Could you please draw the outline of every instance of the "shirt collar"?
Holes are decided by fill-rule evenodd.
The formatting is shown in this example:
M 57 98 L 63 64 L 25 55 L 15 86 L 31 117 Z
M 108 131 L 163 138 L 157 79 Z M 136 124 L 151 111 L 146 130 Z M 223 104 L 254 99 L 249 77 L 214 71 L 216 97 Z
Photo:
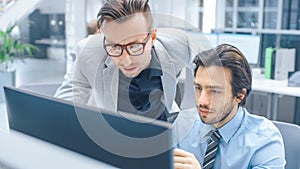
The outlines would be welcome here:
M 238 111 L 234 117 L 227 123 L 219 129 L 218 129 L 220 134 L 225 142 L 228 143 L 228 142 L 239 128 L 240 128 L 244 114 L 245 114 L 242 107 L 239 107 Z
M 160 63 L 158 58 L 155 52 L 154 53 L 154 49 L 152 47 L 151 53 L 152 57 L 151 62 L 149 67 L 151 71 L 150 72 L 149 76 L 151 77 L 152 76 L 162 76 L 162 71 Z
M 210 137 L 211 133 L 212 132 L 216 129 L 215 128 L 213 125 L 209 125 L 202 122 L 200 117 L 198 116 L 197 120 L 195 121 L 201 121 L 202 126 L 203 124 L 200 135 L 200 141 L 199 139 L 200 143 L 206 142 L 209 137 Z

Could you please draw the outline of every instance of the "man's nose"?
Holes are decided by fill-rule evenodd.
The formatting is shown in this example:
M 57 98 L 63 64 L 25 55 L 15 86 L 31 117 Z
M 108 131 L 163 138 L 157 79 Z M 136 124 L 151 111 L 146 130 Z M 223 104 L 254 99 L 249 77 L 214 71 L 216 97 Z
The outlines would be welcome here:
M 126 50 L 123 50 L 123 52 L 121 56 L 120 56 L 122 60 L 123 61 L 121 61 L 124 66 L 129 66 L 132 62 L 131 57 Z
M 206 93 L 208 92 L 202 91 L 201 90 L 201 94 L 200 92 L 197 97 L 198 97 L 197 100 L 198 105 L 209 105 L 210 101 L 210 96 Z

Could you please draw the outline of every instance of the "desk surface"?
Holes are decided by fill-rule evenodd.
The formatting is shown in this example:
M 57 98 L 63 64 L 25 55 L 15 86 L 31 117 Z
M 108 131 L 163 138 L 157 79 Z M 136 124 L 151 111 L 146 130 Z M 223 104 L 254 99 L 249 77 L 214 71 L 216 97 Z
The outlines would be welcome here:
M 13 130 L 9 132 L 0 132 L 0 147 L 1 151 L 0 156 L 0 163 L 8 168 L 37 169 L 44 168 L 42 169 L 64 168 L 81 169 L 86 168 L 93 169 L 106 168 L 104 169 L 117 168 L 77 153 L 46 142 Z
M 279 80 L 261 79 L 253 79 L 252 86 L 252 90 L 255 91 L 271 93 L 291 96 L 300 97 L 300 87 L 288 87 L 288 83 L 287 80 Z
M 1 165 L 8 168 L 37 169 L 44 168 L 42 169 L 64 168 L 81 169 L 86 168 L 93 169 L 106 168 L 104 169 L 117 168 L 107 164 L 77 153 L 55 145 L 19 132 L 13 130 L 9 131 L 7 124 L 3 125 L 6 121 L 6 114 L 4 110 L 4 104 L 0 104 L 0 164 Z
M 8 132 L 9 129 L 7 117 L 5 105 L 5 103 L 0 103 L 0 132 Z
M 252 83 L 252 90 L 254 91 L 270 93 L 282 95 L 286 95 L 291 96 L 300 97 L 300 87 L 289 87 L 288 84 L 288 80 L 277 80 L 265 79 L 263 74 L 255 75 L 252 72 L 252 78 L 253 76 Z M 185 73 L 181 73 L 179 78 L 181 83 L 182 82 L 185 81 Z

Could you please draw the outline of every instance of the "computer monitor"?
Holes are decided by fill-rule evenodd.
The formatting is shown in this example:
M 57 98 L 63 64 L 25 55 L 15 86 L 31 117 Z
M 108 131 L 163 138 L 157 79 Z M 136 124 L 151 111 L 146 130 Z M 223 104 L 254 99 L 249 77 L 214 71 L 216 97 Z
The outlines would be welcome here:
M 260 36 L 258 35 L 253 35 L 239 34 L 222 33 L 218 34 L 218 44 L 227 43 L 236 46 L 245 56 L 247 60 L 250 65 L 255 67 L 258 66 L 259 59 L 260 45 Z
M 173 167 L 173 156 L 172 156 L 170 124 L 168 123 L 126 113 L 121 114 L 109 111 L 100 111 L 97 109 L 81 105 L 74 106 L 73 103 L 19 89 L 12 87 L 4 87 L 9 124 L 10 128 L 77 152 L 120 168 L 140 169 L 141 168 L 147 169 L 160 168 L 168 169 Z
M 217 46 L 224 43 L 230 44 L 236 46 L 245 56 L 250 66 L 255 67 L 259 66 L 260 46 L 260 36 L 258 35 L 235 34 L 231 33 L 214 33 L 208 34 L 190 31 L 188 33 L 189 38 L 196 43 L 198 43 L 201 48 L 205 50 L 208 50 Z

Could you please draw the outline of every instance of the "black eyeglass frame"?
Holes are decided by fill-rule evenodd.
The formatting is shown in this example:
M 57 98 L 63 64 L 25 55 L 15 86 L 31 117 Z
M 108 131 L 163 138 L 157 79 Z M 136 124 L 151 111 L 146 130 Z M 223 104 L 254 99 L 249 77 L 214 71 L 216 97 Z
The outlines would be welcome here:
M 103 46 L 108 56 L 109 55 L 111 57 L 118 57 L 122 55 L 124 50 L 125 49 L 130 56 L 138 56 L 143 54 L 145 49 L 146 43 L 147 45 L 149 38 L 150 40 L 150 34 L 151 36 L 152 32 L 149 32 L 146 37 L 145 40 L 145 42 L 138 43 L 134 42 L 122 45 L 120 44 L 105 44 L 105 41 L 106 39 L 104 35 L 103 42 Z M 137 54 L 131 54 L 129 50 L 128 51 L 127 46 L 135 44 L 141 45 L 143 46 L 142 50 L 143 49 L 141 53 Z M 120 46 L 121 48 L 122 49 L 120 54 L 118 55 L 113 55 L 109 54 L 106 48 L 108 46 Z

